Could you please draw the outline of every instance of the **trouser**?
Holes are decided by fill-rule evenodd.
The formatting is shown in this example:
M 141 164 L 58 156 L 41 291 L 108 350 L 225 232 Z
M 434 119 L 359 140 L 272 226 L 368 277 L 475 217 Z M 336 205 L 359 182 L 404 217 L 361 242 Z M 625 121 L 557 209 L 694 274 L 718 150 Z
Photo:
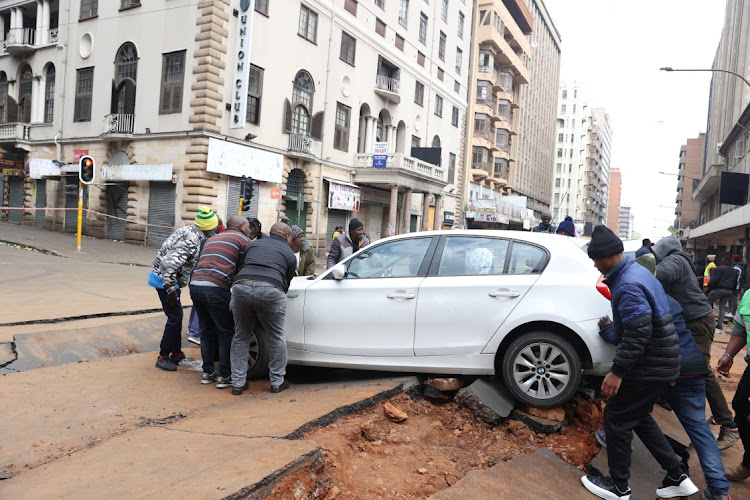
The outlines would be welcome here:
M 269 378 L 272 386 L 278 386 L 282 384 L 285 376 L 287 361 L 287 348 L 284 333 L 284 326 L 286 307 L 286 294 L 273 285 L 263 282 L 250 282 L 246 281 L 234 284 L 231 291 L 231 306 L 235 323 L 235 334 L 231 346 L 231 358 L 232 382 L 234 387 L 242 387 L 246 381 L 250 342 L 257 320 L 264 327 L 269 358 Z
M 713 289 L 708 295 L 707 298 L 712 308 L 714 307 L 714 302 L 719 301 L 719 315 L 716 328 L 721 329 L 728 306 L 728 305 L 733 295 L 733 290 L 721 289 Z
M 193 338 L 200 339 L 201 331 L 199 316 L 198 317 L 197 308 L 193 307 L 190 314 L 189 318 L 188 329 L 188 335 Z
M 705 359 L 707 367 L 710 373 L 705 379 L 706 395 L 714 420 L 720 425 L 734 427 L 734 420 L 724 395 L 711 365 L 711 346 L 713 341 L 715 328 L 715 322 L 713 317 L 704 317 L 686 323 L 687 328 L 691 331 L 692 335 Z
M 734 316 L 736 312 L 739 300 L 742 294 L 742 289 L 735 289 L 729 301 L 729 312 Z
M 190 291 L 193 302 L 193 308 L 196 312 L 200 322 L 201 340 L 201 353 L 203 361 L 203 372 L 209 374 L 214 372 L 215 367 L 214 363 L 215 355 L 218 349 L 219 367 L 219 376 L 228 378 L 231 374 L 230 352 L 232 339 L 234 334 L 234 319 L 230 308 L 231 292 L 218 287 L 202 286 L 196 286 L 190 285 Z
M 183 311 L 180 300 L 180 289 L 176 289 L 177 301 L 175 306 L 168 305 L 167 292 L 163 289 L 156 288 L 161 302 L 163 310 L 167 317 L 167 320 L 160 345 L 160 356 L 167 357 L 171 354 L 178 355 L 181 351 L 181 336 L 183 316 Z
M 738 384 L 737 389 L 732 404 L 735 411 L 735 419 L 743 445 L 744 453 L 742 463 L 743 466 L 750 468 L 750 423 L 747 418 L 750 416 L 750 401 L 747 400 L 750 398 L 750 367 L 747 367 Z
M 722 495 L 728 494 L 729 488 L 717 443 L 710 429 L 705 417 L 705 376 L 678 379 L 675 385 L 668 388 L 665 397 L 690 439 L 696 451 L 710 492 Z
M 654 403 L 664 393 L 668 386 L 668 382 L 642 382 L 623 379 L 617 394 L 609 399 L 604 411 L 604 419 L 610 475 L 615 485 L 622 490 L 626 490 L 630 475 L 631 457 L 631 443 L 634 431 L 658 463 L 672 477 L 678 477 L 682 472 L 680 461 L 651 415 Z

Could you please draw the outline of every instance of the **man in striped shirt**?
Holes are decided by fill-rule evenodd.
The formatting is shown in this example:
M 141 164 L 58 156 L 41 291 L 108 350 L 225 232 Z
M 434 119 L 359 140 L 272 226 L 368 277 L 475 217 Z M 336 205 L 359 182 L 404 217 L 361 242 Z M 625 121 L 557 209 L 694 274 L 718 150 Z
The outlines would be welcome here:
M 244 261 L 246 250 L 250 242 L 250 226 L 247 219 L 239 216 L 231 216 L 227 221 L 225 231 L 208 239 L 205 244 L 192 276 L 189 287 L 193 305 L 198 314 L 201 332 L 201 353 L 203 361 L 202 385 L 216 382 L 216 388 L 227 388 L 232 386 L 230 356 L 230 349 L 234 331 L 234 318 L 229 306 L 231 298 L 231 286 L 238 270 Z M 215 371 L 214 354 L 218 348 L 219 370 Z

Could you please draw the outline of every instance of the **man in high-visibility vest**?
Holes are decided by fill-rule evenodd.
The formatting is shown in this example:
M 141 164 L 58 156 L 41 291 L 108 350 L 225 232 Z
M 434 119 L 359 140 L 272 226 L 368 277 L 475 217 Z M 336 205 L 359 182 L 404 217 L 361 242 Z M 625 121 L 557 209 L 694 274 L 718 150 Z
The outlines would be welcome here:
M 706 256 L 706 262 L 707 264 L 704 270 L 704 275 L 703 284 L 704 290 L 706 289 L 710 280 L 711 275 L 711 271 L 717 267 L 715 263 L 716 254 L 711 254 Z

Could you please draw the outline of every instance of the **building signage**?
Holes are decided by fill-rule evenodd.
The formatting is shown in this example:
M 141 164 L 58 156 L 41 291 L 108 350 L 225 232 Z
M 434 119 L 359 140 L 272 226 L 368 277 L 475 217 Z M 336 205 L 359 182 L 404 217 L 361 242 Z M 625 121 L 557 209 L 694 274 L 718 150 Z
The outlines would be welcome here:
M 87 155 L 89 154 L 89 150 L 74 150 L 74 154 L 73 161 L 75 162 L 79 162 L 81 156 Z
M 390 206 L 390 192 L 367 187 L 362 187 L 362 203 L 366 203 L 371 205 L 382 206 Z M 400 196 L 399 198 L 399 205 L 400 203 Z
M 24 169 L 24 156 L 19 154 L 4 152 L 0 152 L 0 167 L 4 169 Z
M 130 165 L 103 165 L 101 168 L 101 180 L 109 182 L 126 181 L 172 181 L 172 164 L 132 164 Z
M 244 128 L 246 119 L 247 100 L 249 80 L 249 76 L 254 12 L 254 6 L 255 0 L 241 0 L 237 26 L 237 40 L 234 55 L 234 73 L 230 129 Z
M 446 226 L 453 226 L 455 221 L 455 217 L 454 212 L 451 212 L 445 211 L 443 217 L 444 221 L 443 225 Z
M 361 198 L 361 188 L 355 186 L 344 184 L 340 184 L 329 180 L 329 186 L 328 209 L 335 209 L 353 211 L 358 211 L 359 209 Z
M 469 209 L 466 215 L 467 218 L 471 218 L 478 222 L 499 222 L 498 217 L 498 205 L 496 199 L 477 199 L 469 202 Z
M 45 177 L 57 177 L 61 175 L 61 169 L 62 163 L 53 160 L 33 158 L 29 160 L 29 177 L 36 179 L 41 179 Z
M 22 175 L 23 170 L 19 169 L 12 169 L 4 168 L 0 170 L 2 174 L 2 176 L 9 176 L 7 177 L 18 176 L 23 177 L 23 173 Z
M 281 192 L 280 188 L 272 188 L 270 191 L 271 200 L 272 199 L 277 200 L 275 199 L 280 199 L 281 195 L 280 190 Z
M 207 171 L 237 177 L 247 176 L 259 181 L 282 183 L 283 155 L 269 152 L 255 148 L 210 138 L 209 143 L 207 165 Z
M 388 143 L 386 142 L 376 142 L 374 147 L 373 164 L 372 166 L 375 168 L 386 168 Z

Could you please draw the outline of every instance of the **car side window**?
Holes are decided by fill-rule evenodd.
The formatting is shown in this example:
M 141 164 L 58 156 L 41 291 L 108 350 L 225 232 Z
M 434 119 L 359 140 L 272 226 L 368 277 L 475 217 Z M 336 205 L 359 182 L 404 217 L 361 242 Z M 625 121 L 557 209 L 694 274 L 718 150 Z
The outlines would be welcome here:
M 508 273 L 511 274 L 540 274 L 544 268 L 547 262 L 547 254 L 542 248 L 535 246 L 515 241 L 513 245 Z
M 411 238 L 387 243 L 376 246 L 363 252 L 351 261 L 346 274 L 347 279 L 367 278 L 418 277 L 419 270 L 433 238 Z
M 437 272 L 438 276 L 496 275 L 503 274 L 509 244 L 509 240 L 494 238 L 480 237 L 452 236 L 447 237 Z

